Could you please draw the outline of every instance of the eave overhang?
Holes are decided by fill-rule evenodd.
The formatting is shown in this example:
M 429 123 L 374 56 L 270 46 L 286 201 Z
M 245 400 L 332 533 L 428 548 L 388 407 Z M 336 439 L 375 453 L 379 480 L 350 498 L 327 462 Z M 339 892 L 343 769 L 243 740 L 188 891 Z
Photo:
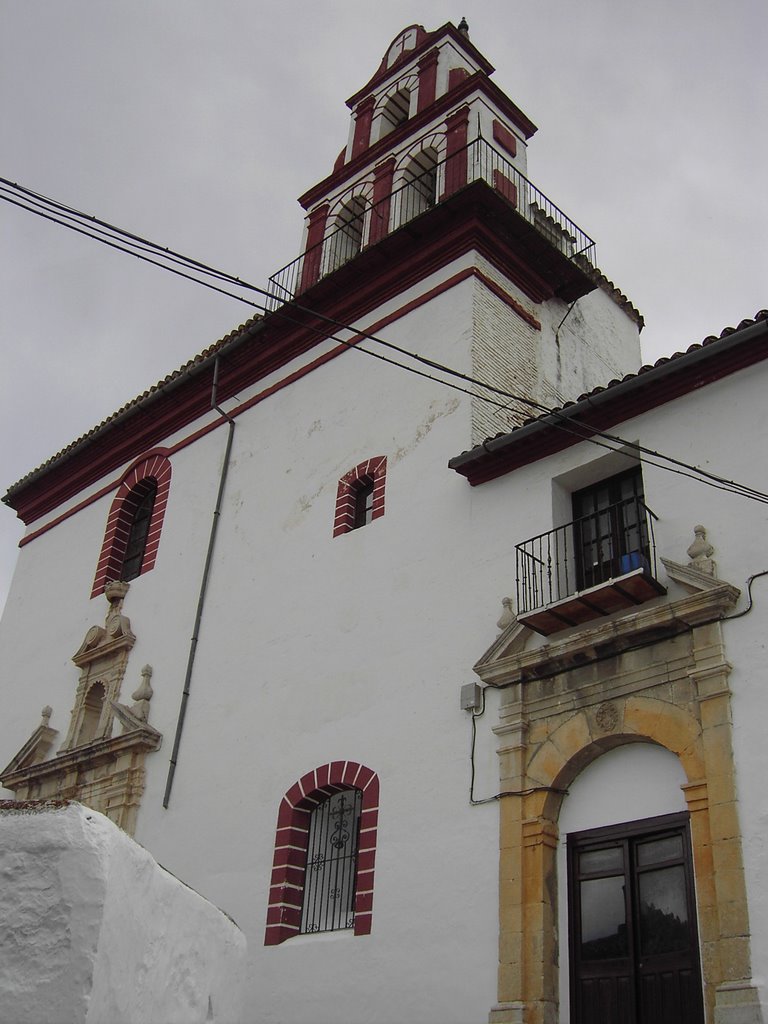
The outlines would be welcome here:
M 594 391 L 574 403 L 546 414 L 506 434 L 487 440 L 480 445 L 451 459 L 448 467 L 466 477 L 473 486 L 489 481 L 563 450 L 629 419 L 768 358 L 768 311 L 761 311 L 755 320 L 674 356 Z

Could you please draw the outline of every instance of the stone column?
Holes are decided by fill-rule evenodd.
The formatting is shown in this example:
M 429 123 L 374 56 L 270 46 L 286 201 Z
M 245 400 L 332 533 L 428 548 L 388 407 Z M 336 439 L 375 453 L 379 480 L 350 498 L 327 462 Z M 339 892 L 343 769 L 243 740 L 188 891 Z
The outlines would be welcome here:
M 524 1010 L 524 969 L 526 956 L 523 879 L 523 798 L 519 796 L 508 796 L 500 799 L 499 921 L 498 1003 L 490 1010 L 489 1024 L 521 1024 L 525 1021 Z M 519 792 L 524 787 L 527 746 L 527 725 L 517 705 L 507 705 L 500 713 L 501 724 L 492 730 L 500 738 L 497 750 L 499 761 L 500 791 Z
M 719 1024 L 763 1024 L 758 994 L 752 982 L 749 921 L 734 769 L 728 676 L 731 668 L 726 660 L 721 625 L 717 622 L 698 627 L 693 634 L 694 667 L 689 672 L 699 705 L 706 784 L 685 787 L 689 805 L 699 903 L 707 1019 Z

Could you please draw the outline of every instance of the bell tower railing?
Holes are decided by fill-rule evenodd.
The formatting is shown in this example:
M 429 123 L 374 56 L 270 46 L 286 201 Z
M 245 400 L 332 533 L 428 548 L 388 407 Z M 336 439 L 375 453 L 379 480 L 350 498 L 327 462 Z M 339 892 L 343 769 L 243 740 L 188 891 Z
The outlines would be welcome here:
M 323 239 L 272 275 L 269 280 L 267 306 L 270 311 L 289 301 L 352 259 L 384 235 L 389 234 L 427 212 L 460 188 L 478 181 L 484 181 L 507 200 L 536 231 L 567 258 L 576 259 L 585 266 L 596 266 L 596 243 L 493 146 L 483 138 L 477 138 L 455 153 L 426 167 L 373 204 L 365 204 L 356 198 L 347 204 Z M 387 230 L 372 232 L 371 225 L 376 215 L 387 218 Z M 466 177 L 455 174 L 457 162 L 466 159 Z M 457 178 L 461 183 L 458 188 L 450 186 Z

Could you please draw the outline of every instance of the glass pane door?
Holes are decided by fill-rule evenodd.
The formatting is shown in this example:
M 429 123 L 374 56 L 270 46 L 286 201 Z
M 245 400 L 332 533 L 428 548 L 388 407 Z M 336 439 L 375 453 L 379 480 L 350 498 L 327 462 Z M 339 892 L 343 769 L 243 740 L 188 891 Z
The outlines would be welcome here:
M 674 815 L 568 836 L 571 970 L 571 1007 L 573 1024 L 704 1024 L 690 853 L 686 815 Z

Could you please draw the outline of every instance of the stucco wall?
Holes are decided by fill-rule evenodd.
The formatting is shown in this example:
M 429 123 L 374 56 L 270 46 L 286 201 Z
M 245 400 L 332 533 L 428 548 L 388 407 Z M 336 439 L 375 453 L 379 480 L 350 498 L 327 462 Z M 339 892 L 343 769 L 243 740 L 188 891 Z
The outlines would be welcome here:
M 167 867 L 237 919 L 249 943 L 247 1021 L 356 1023 L 363 1005 L 372 1024 L 415 1018 L 449 1024 L 484 1021 L 495 1000 L 498 923 L 498 806 L 469 807 L 469 720 L 457 705 L 460 686 L 472 679 L 471 667 L 496 636 L 501 597 L 515 594 L 515 544 L 567 520 L 570 491 L 611 471 L 603 449 L 584 444 L 481 487 L 471 488 L 445 464 L 470 443 L 471 398 L 349 350 L 345 353 L 239 416 L 172 798 L 167 811 L 162 802 L 225 439 L 223 426 L 172 455 L 173 479 L 155 568 L 132 582 L 124 607 L 136 636 L 121 699 L 126 700 L 145 663 L 153 667 L 150 723 L 164 735 L 163 749 L 150 755 L 136 837 Z M 277 811 L 281 797 L 302 774 L 338 758 L 358 761 L 379 774 L 381 792 L 372 935 L 305 935 L 275 947 L 263 947 Z M 51 726 L 65 732 L 78 674 L 70 660 L 90 626 L 104 622 L 105 598 L 88 600 L 112 494 L 106 495 L 24 547 L 0 631 L 0 649 L 8 690 L 0 727 L 2 755 L 8 761 L 38 724 L 42 705 L 54 706 Z M 766 823 L 762 612 L 759 580 L 752 614 L 724 626 L 730 661 L 735 752 L 756 980 L 768 958 Z M 754 484 L 756 451 L 760 451 L 765 368 L 759 366 L 618 427 L 622 435 Z M 707 525 L 722 577 L 738 585 L 765 565 L 758 540 L 764 533 L 763 507 L 648 466 L 644 472 L 647 502 L 655 513 L 658 553 L 682 562 L 697 521 Z M 468 280 L 387 326 L 387 339 L 460 369 L 471 370 L 472 282 Z M 363 460 L 380 454 L 388 457 L 385 515 L 363 529 L 332 537 L 338 478 Z M 491 796 L 497 788 L 492 706 L 478 726 L 476 795 Z M 379 309 L 382 317 L 469 265 L 466 258 Z M 237 397 L 243 402 L 299 365 L 300 361 Z
M 457 700 L 477 652 L 493 639 L 508 570 L 471 528 L 474 493 L 445 467 L 449 455 L 469 444 L 469 398 L 347 350 L 340 357 L 239 417 L 172 798 L 166 811 L 162 802 L 225 438 L 222 428 L 172 455 L 173 479 L 155 568 L 132 582 L 123 608 L 136 635 L 121 699 L 126 700 L 145 663 L 153 667 L 150 724 L 164 734 L 163 748 L 146 759 L 147 779 L 135 836 L 158 860 L 236 918 L 249 940 L 249 990 L 245 1020 L 357 1022 L 363 1004 L 370 1020 L 483 1021 L 494 998 L 497 924 L 497 807 L 469 807 L 469 719 Z M 278 806 L 285 791 L 306 772 L 337 759 L 356 760 L 378 773 L 381 789 L 372 935 L 308 936 L 266 949 L 263 944 Z M 10 758 L 37 725 L 42 704 L 53 705 L 52 727 L 65 730 L 78 672 L 69 660 L 91 624 L 102 623 L 107 601 L 88 598 L 111 498 L 106 496 L 24 547 L 0 642 L 10 676 L 19 682 L 19 702 L 0 724 L 3 748 Z M 469 366 L 472 285 L 467 282 L 388 327 L 385 337 L 461 368 Z M 386 514 L 361 530 L 333 538 L 337 482 L 349 469 L 375 454 L 388 456 Z M 485 750 L 478 789 L 492 793 L 494 756 Z M 34 642 L 40 622 L 51 623 L 44 643 Z M 400 301 L 433 287 L 429 279 Z
M 0 917 L 5 925 L 0 932 L 0 1000 L 3 1020 L 20 1024 L 148 1024 L 241 1021 L 246 940 L 234 922 L 160 866 L 153 858 L 105 817 L 81 805 L 73 804 L 53 809 L 0 809 Z
M 764 627 L 768 577 L 754 580 L 752 610 L 723 624 L 727 661 L 733 666 L 729 678 L 734 758 L 751 937 L 753 981 L 759 988 L 765 1011 L 768 1006 L 768 900 L 768 851 L 764 838 L 768 821 L 768 803 L 763 782 L 768 772 L 768 749 L 764 741 L 766 640 Z M 759 454 L 766 442 L 766 424 L 761 412 L 768 368 L 763 362 L 612 428 L 612 434 L 760 489 Z M 760 539 L 765 533 L 764 504 L 706 485 L 654 464 L 660 460 L 650 458 L 643 466 L 645 501 L 659 518 L 653 522 L 657 554 L 687 565 L 687 549 L 694 539 L 693 526 L 702 522 L 715 549 L 718 576 L 743 590 L 737 611 L 747 611 L 747 578 L 768 568 L 768 560 Z M 487 499 L 476 507 L 475 530 L 499 536 L 498 559 L 514 561 L 514 545 L 571 520 L 571 492 L 627 468 L 633 463 L 625 456 L 607 453 L 600 445 L 583 443 L 477 488 Z M 673 598 L 688 592 L 668 577 L 660 562 L 657 575 Z M 504 534 L 499 533 L 504 511 L 509 519 Z M 542 637 L 530 637 L 529 647 L 545 643 Z

